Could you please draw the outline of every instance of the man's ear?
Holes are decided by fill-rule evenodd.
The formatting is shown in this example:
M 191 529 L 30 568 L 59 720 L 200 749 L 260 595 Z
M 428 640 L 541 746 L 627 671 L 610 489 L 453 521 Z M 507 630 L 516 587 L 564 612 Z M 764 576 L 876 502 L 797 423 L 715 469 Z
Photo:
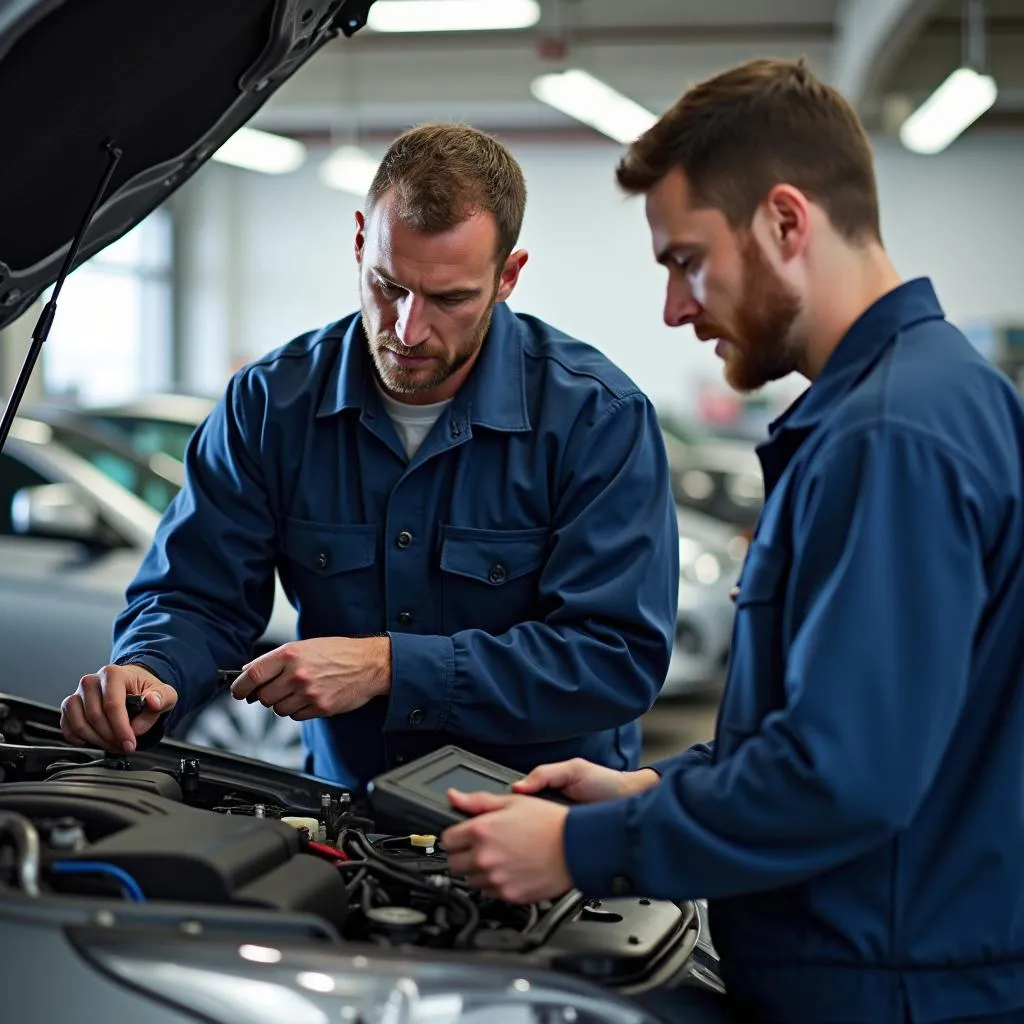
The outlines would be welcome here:
M 359 210 L 355 211 L 356 231 L 354 245 L 355 258 L 357 265 L 361 265 L 365 246 L 366 224 L 364 214 Z
M 764 204 L 768 231 L 773 245 L 785 262 L 800 255 L 807 245 L 811 221 L 809 200 L 801 190 L 787 184 L 779 184 L 771 190 Z
M 529 257 L 526 250 L 516 250 L 507 258 L 499 274 L 497 291 L 494 302 L 502 302 L 508 299 L 518 282 L 519 276 Z

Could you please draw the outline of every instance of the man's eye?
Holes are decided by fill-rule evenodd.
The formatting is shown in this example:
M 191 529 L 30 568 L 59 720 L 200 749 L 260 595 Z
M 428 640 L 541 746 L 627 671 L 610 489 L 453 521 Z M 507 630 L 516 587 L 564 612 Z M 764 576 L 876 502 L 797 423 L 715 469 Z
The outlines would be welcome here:
M 401 289 L 397 286 L 378 278 L 376 282 L 378 290 L 383 294 L 381 295 L 395 297 L 400 293 Z

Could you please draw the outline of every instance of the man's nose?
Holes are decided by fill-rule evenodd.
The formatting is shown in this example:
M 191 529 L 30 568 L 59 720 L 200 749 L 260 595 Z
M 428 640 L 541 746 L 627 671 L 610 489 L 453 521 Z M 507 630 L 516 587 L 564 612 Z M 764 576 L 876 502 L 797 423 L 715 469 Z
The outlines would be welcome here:
M 429 336 L 430 328 L 428 320 L 426 303 L 418 297 L 413 295 L 407 295 L 400 305 L 398 319 L 396 323 L 396 333 L 403 346 L 410 348 L 416 347 L 426 341 Z
M 694 323 L 703 309 L 695 299 L 689 286 L 681 282 L 670 282 L 667 289 L 666 298 L 663 314 L 664 321 L 668 327 L 679 327 Z

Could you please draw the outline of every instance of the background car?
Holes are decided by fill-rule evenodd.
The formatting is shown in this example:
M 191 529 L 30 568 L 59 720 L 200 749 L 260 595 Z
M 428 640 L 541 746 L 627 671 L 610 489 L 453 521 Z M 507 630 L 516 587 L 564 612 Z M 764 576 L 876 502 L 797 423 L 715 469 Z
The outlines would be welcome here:
M 161 514 L 179 488 L 172 475 L 159 473 L 127 447 L 81 425 L 57 424 L 27 415 L 19 417 L 0 461 L 0 601 L 6 613 L 0 617 L 0 650 L 4 650 L 7 691 L 56 705 L 73 689 L 81 675 L 109 660 L 113 621 L 124 605 L 124 593 L 154 535 Z M 273 714 L 258 703 L 249 704 L 222 693 L 184 720 L 176 733 L 199 744 L 263 759 L 289 767 L 299 767 L 303 757 L 297 724 Z M 271 620 L 256 649 L 257 654 L 287 642 L 295 636 L 295 615 L 279 587 Z
M 193 395 L 165 393 L 147 395 L 144 399 L 112 405 L 76 407 L 79 413 L 119 433 L 143 456 L 166 456 L 183 463 L 187 443 L 196 429 L 215 407 L 214 399 Z
M 705 514 L 738 528 L 749 536 L 760 512 L 764 500 L 762 471 L 752 441 L 737 437 L 719 436 L 708 429 L 687 424 L 673 418 L 661 416 L 661 424 L 669 460 L 674 496 L 677 504 Z
M 747 539 L 732 526 L 681 505 L 677 509 L 680 551 L 680 577 L 677 619 L 671 662 L 660 699 L 708 693 L 720 686 L 723 680 L 731 642 L 735 610 L 731 592 L 737 582 L 747 548 Z

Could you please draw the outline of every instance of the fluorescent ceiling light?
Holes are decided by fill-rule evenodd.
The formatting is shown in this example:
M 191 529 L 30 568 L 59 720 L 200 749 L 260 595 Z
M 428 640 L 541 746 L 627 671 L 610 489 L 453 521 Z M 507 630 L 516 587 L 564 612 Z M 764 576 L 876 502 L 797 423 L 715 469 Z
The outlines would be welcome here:
M 269 174 L 284 174 L 296 170 L 305 160 L 306 150 L 303 144 L 293 139 L 249 128 L 243 127 L 228 139 L 213 155 L 211 159 L 243 168 Z
M 330 187 L 365 197 L 368 192 L 378 166 L 378 161 L 358 147 L 346 145 L 336 149 L 322 163 L 319 170 L 321 181 Z
M 904 146 L 914 152 L 926 155 L 932 155 L 942 151 L 994 104 L 998 91 L 994 78 L 979 73 L 968 67 L 961 67 L 951 74 L 919 108 L 906 119 L 900 129 L 900 139 Z
M 623 144 L 629 144 L 656 122 L 657 118 L 654 114 L 583 70 L 573 69 L 559 73 L 543 74 L 531 82 L 531 91 L 537 99 L 588 125 Z
M 406 33 L 419 32 L 510 30 L 527 28 L 536 24 L 541 14 L 537 0 L 376 0 L 368 12 L 367 27 L 378 32 Z

